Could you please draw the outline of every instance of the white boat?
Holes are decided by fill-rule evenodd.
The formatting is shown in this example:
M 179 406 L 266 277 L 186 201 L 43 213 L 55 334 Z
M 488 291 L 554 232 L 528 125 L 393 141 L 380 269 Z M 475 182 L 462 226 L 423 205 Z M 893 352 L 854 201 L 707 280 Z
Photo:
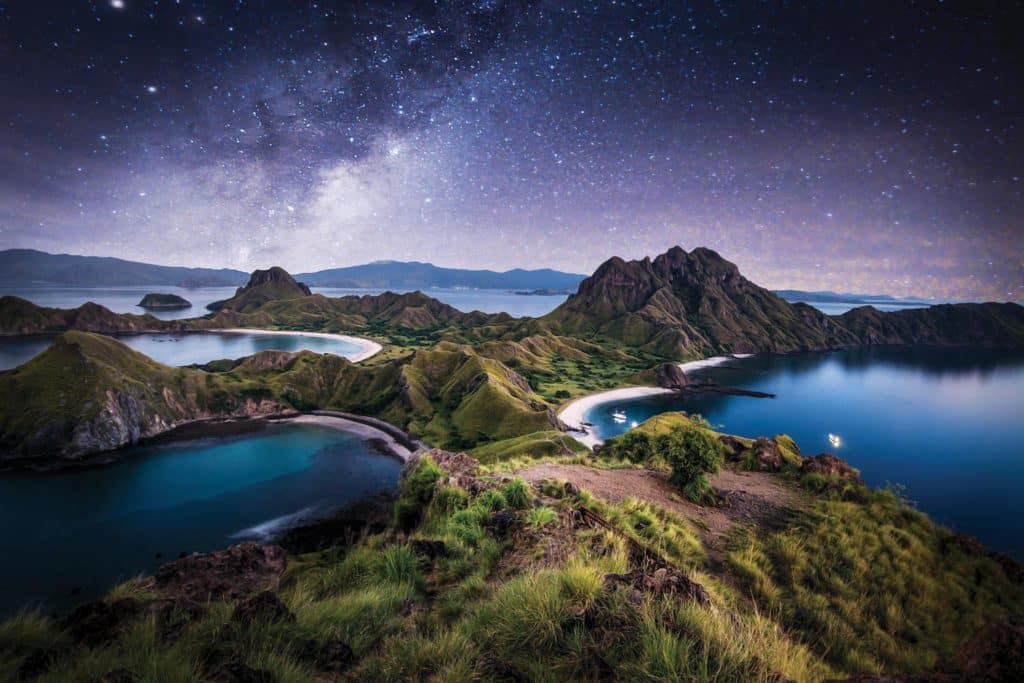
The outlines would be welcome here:
M 838 448 L 841 446 L 841 439 L 837 434 L 828 433 L 828 439 L 833 448 Z
M 623 423 L 628 419 L 625 413 L 621 411 L 616 411 L 612 413 L 613 420 L 617 423 Z

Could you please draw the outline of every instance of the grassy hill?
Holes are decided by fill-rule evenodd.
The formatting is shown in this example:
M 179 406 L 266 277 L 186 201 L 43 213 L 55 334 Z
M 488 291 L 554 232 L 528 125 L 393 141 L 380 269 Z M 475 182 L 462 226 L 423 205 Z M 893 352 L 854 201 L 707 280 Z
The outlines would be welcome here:
M 1012 649 L 1024 610 L 1020 567 L 936 526 L 890 491 L 870 491 L 855 479 L 809 473 L 809 458 L 771 472 L 747 471 L 742 460 L 730 459 L 714 486 L 725 502 L 701 506 L 674 500 L 658 452 L 642 464 L 598 456 L 582 466 L 573 458 L 552 454 L 547 463 L 506 477 L 500 460 L 488 466 L 464 455 L 432 450 L 408 463 L 393 526 L 326 550 L 279 559 L 276 551 L 247 546 L 234 552 L 244 560 L 245 581 L 232 585 L 228 553 L 179 560 L 153 578 L 138 578 L 116 588 L 103 603 L 92 603 L 61 621 L 27 612 L 0 625 L 0 680 L 17 680 L 32 671 L 46 681 L 111 679 L 309 681 L 706 680 L 713 681 L 930 680 L 1012 680 L 1020 665 Z M 737 509 L 728 481 L 749 481 L 778 495 Z M 674 427 L 707 428 L 676 414 L 640 427 L 657 434 Z M 711 546 L 709 519 L 726 518 L 727 548 Z M 613 494 L 617 478 L 636 482 L 627 496 Z M 205 585 L 232 587 L 208 597 Z

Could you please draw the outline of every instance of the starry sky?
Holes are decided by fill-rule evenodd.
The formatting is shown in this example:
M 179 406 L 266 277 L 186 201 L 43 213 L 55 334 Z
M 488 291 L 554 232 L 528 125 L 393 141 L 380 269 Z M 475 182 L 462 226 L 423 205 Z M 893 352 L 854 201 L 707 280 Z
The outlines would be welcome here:
M 548 267 L 587 273 L 612 254 L 632 258 L 658 254 L 672 245 L 714 247 L 762 286 L 975 299 L 1024 299 L 1024 207 L 1020 3 L 566 2 L 481 0 L 452 2 L 207 2 L 188 0 L 0 1 L 0 247 L 115 256 L 157 263 L 249 269 L 277 264 L 298 272 L 384 259 L 428 261 L 453 267 Z

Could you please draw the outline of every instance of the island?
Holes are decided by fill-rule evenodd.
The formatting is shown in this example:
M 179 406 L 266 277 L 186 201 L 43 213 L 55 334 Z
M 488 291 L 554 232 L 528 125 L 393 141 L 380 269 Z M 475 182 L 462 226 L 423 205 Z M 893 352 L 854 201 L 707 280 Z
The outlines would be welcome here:
M 137 305 L 142 308 L 149 310 L 166 310 L 192 308 L 191 302 L 175 294 L 163 293 L 147 293 L 140 301 Z
M 0 667 L 26 680 L 92 680 L 95 672 L 144 671 L 155 660 L 189 680 L 547 680 L 554 671 L 566 680 L 1020 680 L 1022 656 L 1008 644 L 1024 642 L 1024 569 L 1015 559 L 934 522 L 893 487 L 871 488 L 852 463 L 781 433 L 736 433 L 693 414 L 662 412 L 601 443 L 584 429 L 586 403 L 613 390 L 635 395 L 731 391 L 687 373 L 718 358 L 894 345 L 1024 350 L 1024 307 L 1011 303 L 956 304 L 887 313 L 865 306 L 834 317 L 761 288 L 712 249 L 675 247 L 650 259 L 609 258 L 554 310 L 539 319 L 460 311 L 420 292 L 334 297 L 315 294 L 280 267 L 252 273 L 249 283 L 203 318 L 170 321 L 115 313 L 93 303 L 71 310 L 43 308 L 16 297 L 0 297 L 0 334 L 56 334 L 50 348 L 0 376 L 0 468 L 44 470 L 115 464 L 139 451 L 123 448 L 180 430 L 343 415 L 383 429 L 407 449 L 394 498 L 372 514 L 343 511 L 226 548 L 165 558 L 151 575 L 131 579 L 57 617 L 27 612 L 0 622 L 13 644 L 0 651 Z M 382 352 L 358 364 L 330 354 L 267 350 L 198 367 L 169 367 L 125 346 L 111 333 L 141 331 L 223 331 L 234 329 L 360 334 L 381 343 Z

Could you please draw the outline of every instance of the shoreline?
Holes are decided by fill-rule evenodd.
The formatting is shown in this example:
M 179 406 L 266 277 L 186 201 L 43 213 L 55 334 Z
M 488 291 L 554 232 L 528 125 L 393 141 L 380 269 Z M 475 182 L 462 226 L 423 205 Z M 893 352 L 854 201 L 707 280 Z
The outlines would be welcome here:
M 399 459 L 404 463 L 411 457 L 413 451 L 401 443 L 391 434 L 383 430 L 368 424 L 339 416 L 307 413 L 292 417 L 283 418 L 273 421 L 295 424 L 316 425 L 331 428 L 361 437 L 365 441 L 372 441 L 379 445 L 391 455 Z
M 278 330 L 259 328 L 224 328 L 222 329 L 196 330 L 203 332 L 238 334 L 251 334 L 255 333 L 290 336 L 301 336 L 317 338 L 333 339 L 342 341 L 356 346 L 361 350 L 351 357 L 346 355 L 342 356 L 355 363 L 368 359 L 383 350 L 383 345 L 369 339 L 336 333 Z
M 569 434 L 592 450 L 604 441 L 593 433 L 593 428 L 583 424 L 586 414 L 594 408 L 605 403 L 642 397 L 675 393 L 676 390 L 658 387 L 641 386 L 619 388 L 587 395 L 574 399 L 558 412 L 558 416 L 570 429 Z M 731 360 L 746 358 L 755 354 L 735 354 L 727 356 L 715 356 L 676 365 L 684 372 L 720 365 Z

